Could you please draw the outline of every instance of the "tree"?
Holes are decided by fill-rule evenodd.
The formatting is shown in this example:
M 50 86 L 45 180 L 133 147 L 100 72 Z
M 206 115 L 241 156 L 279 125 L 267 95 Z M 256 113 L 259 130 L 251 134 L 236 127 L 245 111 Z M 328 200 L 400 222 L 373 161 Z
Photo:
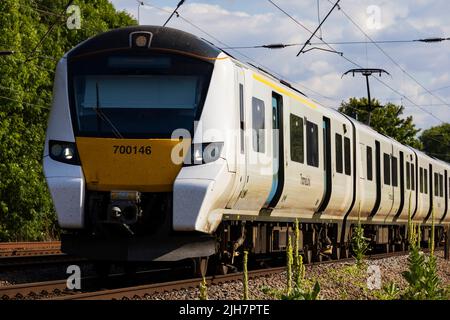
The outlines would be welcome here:
M 420 141 L 422 142 L 425 152 L 429 155 L 450 163 L 450 123 L 445 123 L 438 126 L 432 127 L 424 131 L 420 137 Z
M 0 0 L 0 50 L 15 50 L 15 55 L 0 57 L 0 241 L 17 240 L 39 240 L 54 237 L 57 233 L 56 220 L 51 201 L 42 171 L 42 158 L 48 114 L 51 102 L 54 71 L 58 60 L 64 53 L 80 42 L 100 32 L 121 26 L 137 24 L 132 18 L 123 12 L 117 12 L 107 0 L 73 1 L 81 8 L 82 24 L 80 30 L 69 30 L 66 26 L 67 15 L 63 12 L 68 0 Z M 56 25 L 36 51 L 32 52 L 49 28 L 56 21 Z
M 416 128 L 411 116 L 404 118 L 399 117 L 403 114 L 404 107 L 389 103 L 383 106 L 381 106 L 378 100 L 372 99 L 371 103 L 372 107 L 371 119 L 370 124 L 373 129 L 380 133 L 391 137 L 401 143 L 406 144 L 417 149 L 421 149 L 422 147 L 421 142 L 415 137 L 420 130 Z M 349 102 L 342 102 L 341 106 L 338 110 L 343 113 L 364 123 L 368 123 L 369 111 L 368 102 L 367 98 L 350 98 Z

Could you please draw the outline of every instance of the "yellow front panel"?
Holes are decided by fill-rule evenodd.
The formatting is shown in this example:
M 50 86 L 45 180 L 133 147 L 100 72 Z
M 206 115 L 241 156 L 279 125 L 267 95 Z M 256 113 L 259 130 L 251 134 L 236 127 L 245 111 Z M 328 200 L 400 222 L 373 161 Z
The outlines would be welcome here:
M 173 147 L 180 144 L 180 140 L 162 139 L 129 139 L 95 138 L 77 137 L 76 143 L 88 190 L 104 191 L 119 190 L 132 190 L 144 192 L 169 192 L 173 190 L 173 184 L 175 179 L 181 168 L 182 164 L 175 164 L 171 157 Z M 184 140 L 183 145 L 190 144 L 190 142 Z

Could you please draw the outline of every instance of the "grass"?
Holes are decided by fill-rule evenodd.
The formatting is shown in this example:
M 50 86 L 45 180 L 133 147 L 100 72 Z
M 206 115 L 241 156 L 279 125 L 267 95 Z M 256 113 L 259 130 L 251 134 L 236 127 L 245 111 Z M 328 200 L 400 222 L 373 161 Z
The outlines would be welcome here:
M 247 267 L 248 261 L 248 251 L 244 251 L 243 264 L 243 286 L 244 290 L 243 295 L 243 300 L 249 300 L 249 295 L 248 276 L 248 271 Z
M 352 236 L 352 250 L 354 254 L 354 256 L 356 260 L 356 264 L 358 267 L 362 267 L 365 256 L 365 255 L 369 249 L 369 239 L 364 236 L 364 229 L 361 224 L 361 217 L 360 215 L 361 209 L 359 205 L 358 218 L 358 223 L 356 227 L 354 228 Z
M 199 298 L 201 300 L 208 300 L 208 294 L 206 278 L 203 276 L 202 282 L 200 283 L 199 288 L 200 293 Z
M 434 252 L 435 233 L 434 216 L 434 210 L 432 210 L 432 220 L 431 233 L 429 241 L 430 255 L 426 256 L 421 250 L 420 246 L 421 236 L 420 224 L 414 224 L 411 220 L 411 215 L 409 212 L 408 227 L 409 250 L 408 265 L 408 270 L 402 274 L 404 278 L 407 282 L 408 286 L 401 296 L 402 299 L 411 300 L 441 300 L 449 298 L 449 292 L 442 287 L 441 281 L 437 274 L 437 261 Z
M 302 257 L 299 253 L 299 237 L 300 233 L 299 228 L 298 221 L 295 222 L 295 230 L 294 249 L 292 246 L 291 236 L 288 236 L 288 242 L 286 250 L 286 286 L 285 290 L 278 290 L 267 287 L 262 288 L 262 292 L 274 298 L 284 300 L 318 300 L 321 288 L 319 282 L 316 280 L 313 284 L 308 281 L 305 281 L 305 269 Z

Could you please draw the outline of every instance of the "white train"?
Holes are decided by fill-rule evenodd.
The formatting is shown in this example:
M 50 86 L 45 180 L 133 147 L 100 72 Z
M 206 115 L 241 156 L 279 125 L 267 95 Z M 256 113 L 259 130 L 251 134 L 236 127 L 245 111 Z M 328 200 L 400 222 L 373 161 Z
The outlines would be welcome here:
M 449 203 L 449 165 L 399 143 L 334 110 L 320 106 L 287 83 L 254 66 L 243 63 L 203 40 L 179 30 L 152 26 L 140 26 L 112 30 L 85 41 L 66 54 L 57 65 L 54 89 L 54 98 L 48 126 L 44 156 L 44 170 L 63 233 L 62 238 L 63 251 L 101 260 L 148 261 L 170 261 L 215 255 L 222 263 L 231 263 L 239 251 L 246 248 L 256 255 L 283 251 L 292 223 L 297 219 L 300 223 L 302 240 L 300 245 L 308 259 L 318 259 L 325 253 L 336 257 L 348 255 L 351 227 L 360 216 L 368 237 L 387 250 L 397 250 L 404 247 L 409 211 L 413 220 L 424 225 L 423 240 L 427 241 L 427 233 L 433 215 L 439 237 L 443 236 L 443 226 L 450 224 Z

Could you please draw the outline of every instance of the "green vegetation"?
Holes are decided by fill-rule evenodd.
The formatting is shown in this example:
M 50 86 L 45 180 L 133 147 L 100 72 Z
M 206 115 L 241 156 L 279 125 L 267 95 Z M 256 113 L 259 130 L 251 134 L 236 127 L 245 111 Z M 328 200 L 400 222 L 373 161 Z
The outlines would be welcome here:
M 301 287 L 302 280 L 304 280 L 305 274 L 305 267 L 303 263 L 303 259 L 302 255 L 299 254 L 299 245 L 300 233 L 298 220 L 296 218 L 295 227 L 295 232 L 294 253 L 294 273 L 295 283 L 297 287 Z
M 409 231 L 408 229 L 410 251 L 408 259 L 408 270 L 402 274 L 408 285 L 401 297 L 402 299 L 413 300 L 441 300 L 447 298 L 446 290 L 442 288 L 440 279 L 437 274 L 437 262 L 434 253 L 434 209 L 432 212 L 432 229 L 431 236 L 429 240 L 430 244 L 430 255 L 426 256 L 421 250 L 420 245 L 421 236 L 420 231 L 420 225 L 414 224 L 409 216 Z
M 416 137 L 416 136 L 420 129 L 416 129 L 415 125 L 411 116 L 404 119 L 400 118 L 405 107 L 389 103 L 381 106 L 379 101 L 375 99 L 372 99 L 371 104 L 373 109 L 371 117 L 371 127 L 380 133 L 391 137 L 402 143 L 421 150 L 422 144 Z M 367 97 L 359 99 L 355 98 L 350 98 L 349 102 L 343 102 L 338 110 L 364 123 L 367 123 L 369 113 Z
M 286 280 L 287 281 L 286 286 L 286 294 L 289 296 L 292 290 L 292 282 L 293 274 L 292 270 L 293 262 L 293 250 L 291 241 L 291 237 L 289 234 L 288 238 L 288 242 L 286 250 L 287 259 L 287 263 Z
M 305 273 L 305 269 L 301 255 L 299 255 L 299 230 L 298 223 L 296 220 L 295 229 L 295 250 L 293 250 L 292 245 L 291 236 L 288 237 L 288 242 L 286 250 L 287 265 L 286 268 L 286 279 L 287 281 L 285 290 L 278 290 L 266 287 L 261 288 L 264 293 L 277 299 L 286 300 L 315 300 L 319 299 L 320 290 L 321 290 L 319 282 L 315 281 L 313 285 L 304 279 Z M 295 279 L 293 287 L 292 285 L 293 279 Z
M 365 237 L 364 234 L 364 229 L 361 224 L 360 214 L 360 210 L 359 208 L 358 217 L 358 223 L 356 227 L 354 228 L 352 236 L 352 250 L 355 256 L 356 262 L 357 267 L 362 267 L 364 258 L 366 253 L 369 249 L 369 241 L 370 239 Z
M 54 72 L 58 60 L 68 50 L 89 37 L 109 29 L 137 23 L 125 12 L 117 12 L 107 0 L 99 0 L 73 1 L 81 10 L 82 19 L 81 30 L 69 30 L 66 26 L 67 15 L 60 17 L 45 12 L 62 13 L 68 0 L 1 0 L 0 5 L 0 50 L 14 50 L 15 54 L 8 56 L 0 56 L 0 235 L 0 241 L 42 240 L 56 238 L 58 234 L 53 207 L 42 171 L 42 158 L 48 114 L 51 103 Z M 35 53 L 29 56 L 43 36 L 56 20 L 56 26 Z
M 351 298 L 350 293 L 347 289 L 349 284 L 350 284 L 352 288 L 358 288 L 359 290 L 367 295 L 369 291 L 367 287 L 367 276 L 366 272 L 367 271 L 355 264 L 351 264 L 340 267 L 327 269 L 326 276 L 329 280 L 327 280 L 337 284 L 338 291 L 341 299 L 347 299 Z
M 249 296 L 248 277 L 248 270 L 247 266 L 248 262 L 248 251 L 244 251 L 243 264 L 243 287 L 244 289 L 243 300 L 249 300 Z
M 429 129 L 424 131 L 420 137 L 420 141 L 422 142 L 424 151 L 429 155 L 450 163 L 450 123 L 446 123 L 439 126 L 433 127 Z
M 401 289 L 397 286 L 395 282 L 389 282 L 387 285 L 383 286 L 382 290 L 375 291 L 374 294 L 375 297 L 380 300 L 393 300 L 398 299 L 401 293 Z
M 202 281 L 199 285 L 199 300 L 208 300 L 208 293 L 207 284 L 205 276 L 202 277 Z

